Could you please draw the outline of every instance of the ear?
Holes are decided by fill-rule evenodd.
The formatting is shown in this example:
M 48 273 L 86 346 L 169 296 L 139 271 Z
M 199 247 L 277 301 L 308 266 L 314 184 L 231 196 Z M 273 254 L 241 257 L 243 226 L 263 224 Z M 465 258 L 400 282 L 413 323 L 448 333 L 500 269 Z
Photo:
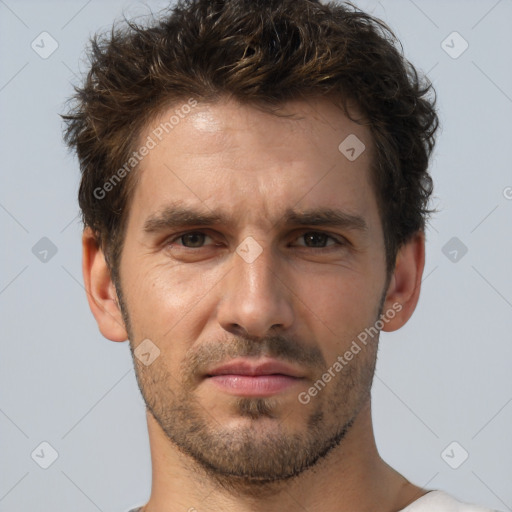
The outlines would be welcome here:
M 99 329 L 103 336 L 112 341 L 125 341 L 128 337 L 125 327 L 115 288 L 103 253 L 91 229 L 86 227 L 82 236 L 82 268 L 85 288 L 89 305 L 98 325 Z
M 418 232 L 406 243 L 402 246 L 398 252 L 394 271 L 389 284 L 383 307 L 382 314 L 385 318 L 384 326 L 382 330 L 390 332 L 401 328 L 409 319 L 412 315 L 416 307 L 419 297 L 425 261 L 425 237 L 423 232 Z M 385 312 L 395 312 L 393 317 Z

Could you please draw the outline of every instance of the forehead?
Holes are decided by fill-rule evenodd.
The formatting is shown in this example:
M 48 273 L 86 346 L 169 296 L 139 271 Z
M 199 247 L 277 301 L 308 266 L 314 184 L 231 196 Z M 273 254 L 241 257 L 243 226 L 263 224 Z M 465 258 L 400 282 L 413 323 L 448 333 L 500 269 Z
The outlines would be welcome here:
M 316 208 L 320 205 L 338 208 L 342 202 L 348 213 L 364 214 L 364 210 L 373 207 L 374 200 L 370 179 L 370 169 L 373 151 L 370 133 L 367 127 L 351 120 L 329 100 L 322 98 L 299 100 L 283 104 L 277 115 L 233 100 L 224 100 L 213 104 L 200 102 L 189 108 L 190 102 L 176 103 L 148 125 L 141 136 L 142 143 L 152 139 L 152 148 L 139 164 L 137 184 L 130 209 L 136 211 L 136 218 L 178 202 L 184 205 L 218 210 L 221 205 L 224 212 L 236 214 L 240 218 L 265 219 L 269 221 L 291 207 Z
M 273 108 L 242 104 L 235 100 L 223 99 L 214 103 L 201 103 L 195 102 L 195 106 L 189 108 L 190 100 L 175 104 L 152 121 L 143 133 L 143 138 L 148 135 L 153 136 L 157 145 L 161 147 L 179 147 L 180 153 L 195 155 L 239 149 L 251 150 L 262 144 L 266 150 L 261 157 L 276 153 L 293 152 L 301 157 L 306 156 L 299 151 L 302 147 L 313 158 L 318 156 L 316 151 L 310 152 L 315 148 L 322 152 L 328 149 L 330 154 L 338 155 L 340 142 L 348 136 L 353 135 L 365 140 L 367 148 L 371 145 L 370 134 L 364 123 L 358 123 L 348 118 L 341 109 L 333 101 L 319 97 L 309 99 L 289 101 Z M 349 104 L 351 115 L 361 117 L 353 104 Z

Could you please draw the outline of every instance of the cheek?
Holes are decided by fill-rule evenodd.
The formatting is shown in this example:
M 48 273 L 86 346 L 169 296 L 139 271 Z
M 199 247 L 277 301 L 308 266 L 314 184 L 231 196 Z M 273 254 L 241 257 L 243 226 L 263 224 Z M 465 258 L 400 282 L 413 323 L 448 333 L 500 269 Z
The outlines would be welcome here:
M 197 337 L 202 328 L 201 315 L 205 314 L 205 306 L 208 302 L 208 294 L 212 293 L 215 280 L 205 279 L 205 274 L 200 272 L 192 273 L 183 266 L 175 265 L 171 266 L 167 263 L 148 266 L 144 261 L 126 262 L 126 268 L 134 268 L 138 269 L 136 274 L 126 275 L 123 288 L 128 303 L 131 322 L 136 340 L 150 338 L 162 350 L 166 350 L 168 345 L 173 344 L 173 351 L 185 350 Z
M 307 319 L 308 328 L 314 332 L 319 343 L 323 340 L 326 349 L 336 350 L 350 343 L 353 338 L 367 327 L 375 322 L 378 311 L 380 297 L 371 279 L 355 272 L 346 272 L 341 270 L 338 275 L 332 274 L 315 279 L 315 284 L 311 286 L 311 281 L 302 284 L 299 294 L 304 305 L 301 309 Z

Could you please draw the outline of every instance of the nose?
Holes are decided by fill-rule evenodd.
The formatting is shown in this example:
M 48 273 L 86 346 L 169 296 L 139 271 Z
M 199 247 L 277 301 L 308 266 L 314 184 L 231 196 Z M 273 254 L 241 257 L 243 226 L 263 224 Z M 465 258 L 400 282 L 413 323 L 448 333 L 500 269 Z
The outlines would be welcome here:
M 233 268 L 227 275 L 222 287 L 222 294 L 217 312 L 219 324 L 227 331 L 233 334 L 260 337 L 289 329 L 294 319 L 292 303 L 293 294 L 278 261 L 278 256 L 273 254 L 270 248 L 265 248 L 254 261 L 247 261 L 237 253 L 233 253 Z

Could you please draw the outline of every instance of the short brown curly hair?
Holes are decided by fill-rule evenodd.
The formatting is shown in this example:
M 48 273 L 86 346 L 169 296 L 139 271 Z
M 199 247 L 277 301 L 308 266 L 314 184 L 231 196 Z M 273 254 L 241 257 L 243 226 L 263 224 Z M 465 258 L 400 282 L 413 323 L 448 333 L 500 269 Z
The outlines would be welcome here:
M 371 131 L 375 148 L 372 176 L 384 233 L 388 275 L 394 268 L 398 249 L 417 232 L 424 229 L 432 187 L 427 165 L 434 146 L 438 119 L 435 109 L 435 93 L 430 82 L 405 59 L 399 42 L 387 25 L 351 4 L 321 3 L 316 0 L 183 0 L 144 26 L 128 21 L 120 27 L 115 25 L 109 33 L 92 37 L 89 55 L 91 66 L 82 86 L 75 88 L 74 103 L 66 115 L 65 142 L 77 152 L 82 175 L 79 198 L 84 224 L 92 228 L 104 252 L 114 279 L 118 276 L 118 266 L 123 245 L 126 214 L 136 173 L 132 173 L 103 198 L 94 193 L 128 161 L 147 122 L 174 103 L 192 98 L 198 101 L 214 102 L 226 95 L 246 104 L 277 106 L 289 100 L 328 95 L 345 107 L 347 100 L 354 101 Z

